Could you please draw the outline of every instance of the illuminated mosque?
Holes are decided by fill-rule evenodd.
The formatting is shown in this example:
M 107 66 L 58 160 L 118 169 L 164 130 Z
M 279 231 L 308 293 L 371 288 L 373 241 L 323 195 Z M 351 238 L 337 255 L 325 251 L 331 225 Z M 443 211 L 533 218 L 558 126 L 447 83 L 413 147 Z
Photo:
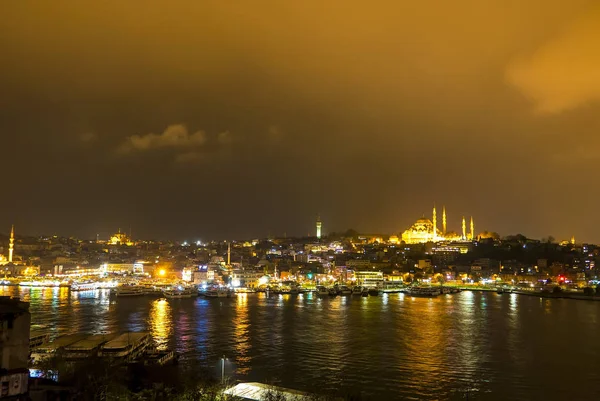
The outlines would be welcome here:
M 466 221 L 464 215 L 462 219 L 462 235 L 451 231 L 447 231 L 447 220 L 445 207 L 443 207 L 442 216 L 442 230 L 438 229 L 436 208 L 434 205 L 433 210 L 432 220 L 425 217 L 420 218 L 410 227 L 402 233 L 402 241 L 408 244 L 414 244 L 431 242 L 450 241 L 471 241 L 475 239 L 474 232 L 474 225 L 473 218 L 470 219 L 470 232 L 466 232 Z
M 109 240 L 107 244 L 114 245 L 125 245 L 130 246 L 134 245 L 134 244 L 130 237 L 127 236 L 127 234 L 121 232 L 120 227 L 118 231 L 118 232 L 112 235 Z

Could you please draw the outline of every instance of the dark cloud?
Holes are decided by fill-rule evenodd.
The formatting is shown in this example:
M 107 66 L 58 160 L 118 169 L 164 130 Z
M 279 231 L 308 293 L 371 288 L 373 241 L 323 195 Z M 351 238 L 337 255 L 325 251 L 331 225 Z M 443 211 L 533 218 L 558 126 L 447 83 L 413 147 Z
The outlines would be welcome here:
M 600 36 L 600 8 L 596 8 L 585 14 L 571 23 L 559 33 L 543 44 L 529 56 L 520 60 L 516 60 L 508 69 L 508 75 L 509 81 L 522 90 L 524 94 L 534 101 L 536 109 L 539 113 L 556 113 L 575 108 L 590 102 L 600 100 Z
M 158 2 L 116 1 L 89 3 L 68 0 L 59 2 L 25 1 L 3 3 L 0 27 L 0 128 L 5 164 L 16 167 L 5 183 L 14 196 L 0 198 L 0 224 L 18 223 L 22 230 L 91 236 L 131 224 L 138 236 L 216 238 L 288 233 L 301 235 L 312 229 L 314 216 L 321 212 L 325 230 L 401 231 L 435 202 L 444 203 L 453 216 L 474 215 L 477 228 L 498 232 L 599 240 L 595 228 L 600 222 L 590 199 L 600 194 L 593 184 L 594 149 L 600 149 L 598 113 L 598 22 L 594 0 L 535 0 L 379 1 L 284 2 L 273 0 L 230 3 L 215 0 Z M 572 196 L 583 187 L 588 197 Z

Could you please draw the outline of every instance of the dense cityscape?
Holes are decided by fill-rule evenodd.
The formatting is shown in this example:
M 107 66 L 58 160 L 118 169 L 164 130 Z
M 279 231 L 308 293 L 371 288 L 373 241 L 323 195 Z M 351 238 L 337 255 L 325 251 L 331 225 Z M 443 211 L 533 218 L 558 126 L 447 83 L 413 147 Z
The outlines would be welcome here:
M 163 242 L 134 239 L 119 229 L 111 238 L 88 240 L 54 236 L 31 237 L 15 234 L 14 227 L 9 235 L 3 237 L 0 260 L 4 283 L 24 286 L 49 285 L 76 286 L 80 283 L 109 281 L 117 283 L 135 280 L 150 280 L 247 289 L 262 289 L 290 281 L 313 289 L 317 285 L 364 285 L 387 289 L 397 288 L 415 282 L 433 284 L 488 286 L 505 285 L 537 291 L 557 287 L 570 291 L 577 291 L 596 284 L 598 277 L 595 267 L 600 254 L 597 245 L 576 243 L 575 238 L 559 241 L 553 238 L 531 239 L 521 234 L 501 236 L 494 232 L 475 232 L 472 217 L 468 229 L 463 217 L 461 233 L 451 232 L 446 228 L 446 212 L 444 207 L 442 228 L 438 228 L 435 207 L 431 218 L 420 218 L 402 233 L 388 235 L 376 234 L 362 234 L 350 229 L 345 232 L 324 234 L 321 219 L 316 219 L 314 236 L 301 238 L 273 238 L 206 242 L 192 240 L 180 242 Z
M 68 300 L 70 296 L 100 299 L 109 296 L 110 302 L 127 303 L 130 298 L 151 299 L 154 311 L 149 320 L 158 321 L 161 328 L 145 332 L 71 332 L 54 337 L 49 330 L 31 329 L 29 306 L 17 298 L 1 297 L 3 329 L 7 334 L 3 340 L 3 352 L 10 357 L 2 377 L 3 394 L 19 399 L 23 394 L 45 400 L 56 395 L 56 381 L 68 390 L 60 390 L 66 399 L 77 399 L 83 388 L 76 372 L 115 369 L 124 364 L 140 363 L 144 370 L 135 373 L 150 380 L 152 369 L 163 369 L 179 360 L 178 351 L 166 345 L 171 341 L 163 302 L 196 298 L 239 299 L 237 305 L 246 305 L 247 297 L 256 292 L 266 298 L 307 296 L 311 299 L 339 297 L 385 298 L 398 294 L 414 299 L 444 297 L 463 291 L 487 292 L 545 298 L 572 298 L 571 302 L 600 300 L 600 287 L 595 266 L 600 254 L 600 248 L 591 244 L 578 244 L 574 238 L 558 242 L 553 238 L 531 239 L 519 234 L 501 237 L 495 232 L 476 232 L 473 218 L 463 219 L 459 233 L 448 230 L 446 208 L 442 210 L 441 229 L 437 222 L 437 211 L 434 206 L 431 220 L 423 216 L 401 233 L 388 235 L 362 234 L 350 229 L 342 233 L 325 233 L 322 218 L 316 217 L 314 235 L 301 238 L 274 238 L 207 242 L 197 241 L 169 242 L 137 240 L 119 229 L 111 238 L 89 240 L 52 236 L 35 237 L 16 235 L 14 225 L 2 241 L 0 265 L 3 273 L 0 289 L 18 288 L 20 293 L 32 297 L 41 295 Z M 180 390 L 182 399 L 199 390 L 192 399 L 247 400 L 327 400 L 328 396 L 264 384 L 242 382 L 235 385 L 226 379 L 225 356 L 221 358 L 221 384 L 206 382 L 206 373 L 196 389 Z M 91 399 L 145 397 L 162 400 L 166 395 L 163 390 L 132 391 L 132 382 L 99 371 L 93 374 L 95 384 L 85 384 Z M 86 366 L 89 358 L 99 358 L 94 367 Z M 52 288 L 69 292 L 37 293 Z
M 402 400 L 551 401 L 600 399 L 600 244 L 597 173 L 600 156 L 600 8 L 597 0 L 507 0 L 251 1 L 187 0 L 149 1 L 5 1 L 0 3 L 0 146 L 3 167 L 0 212 L 0 401 L 387 401 Z

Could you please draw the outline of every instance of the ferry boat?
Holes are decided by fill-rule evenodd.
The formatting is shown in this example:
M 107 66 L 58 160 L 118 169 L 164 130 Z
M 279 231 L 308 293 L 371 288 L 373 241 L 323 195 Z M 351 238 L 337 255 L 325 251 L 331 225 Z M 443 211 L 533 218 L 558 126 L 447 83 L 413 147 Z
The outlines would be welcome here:
M 369 289 L 365 287 L 363 287 L 361 292 L 361 296 L 364 297 L 368 297 L 369 295 Z
M 32 350 L 30 357 L 33 365 L 38 363 L 54 356 L 65 347 L 83 339 L 90 335 L 84 334 L 79 333 L 77 334 L 73 334 L 65 335 L 58 337 L 54 340 L 45 344 L 39 346 Z
M 93 291 L 97 289 L 99 284 L 95 283 L 72 283 L 70 286 L 70 290 L 73 291 Z
M 146 294 L 146 292 L 144 288 L 140 286 L 133 286 L 125 285 L 127 286 L 123 286 L 117 287 L 115 293 L 117 297 L 141 296 Z
M 225 289 L 210 289 L 205 291 L 204 296 L 210 298 L 224 298 L 229 296 L 228 291 Z
M 185 298 L 191 298 L 198 295 L 197 291 L 191 288 L 186 288 L 180 289 L 176 288 L 176 289 L 165 290 L 163 291 L 163 295 L 167 298 L 174 298 L 178 299 Z
M 100 350 L 102 345 L 114 339 L 119 334 L 97 334 L 93 335 L 90 335 L 81 340 L 64 347 L 64 358 L 71 361 L 85 359 L 91 357 L 98 356 Z
M 99 356 L 106 357 L 112 359 L 117 359 L 129 361 L 134 360 L 145 352 L 150 344 L 150 337 L 149 333 L 143 332 L 126 332 L 105 343 L 100 349 Z
M 144 284 L 139 287 L 141 287 L 144 294 L 145 295 L 155 296 L 159 296 L 163 295 L 163 290 L 153 285 L 148 284 Z
M 29 342 L 29 346 L 30 352 L 34 349 L 48 342 L 49 342 L 50 336 L 48 333 L 43 333 L 37 334 L 31 333 Z
M 251 288 L 242 287 L 240 288 L 236 288 L 235 291 L 237 293 L 252 293 L 261 292 L 260 290 Z
M 411 296 L 418 297 L 436 297 L 440 295 L 440 290 L 439 288 L 431 287 L 411 287 L 407 290 L 407 294 Z
M 57 287 L 68 286 L 68 283 L 64 283 L 59 281 L 53 280 L 55 281 L 49 280 L 43 280 L 39 281 L 22 281 L 17 284 L 21 287 Z

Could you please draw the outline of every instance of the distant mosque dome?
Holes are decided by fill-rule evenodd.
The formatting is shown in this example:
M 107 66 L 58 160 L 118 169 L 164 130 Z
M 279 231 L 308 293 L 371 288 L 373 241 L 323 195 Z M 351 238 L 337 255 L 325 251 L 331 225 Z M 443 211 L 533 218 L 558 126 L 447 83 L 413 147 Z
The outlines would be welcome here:
M 472 217 L 471 217 L 469 226 L 470 230 L 467 234 L 467 226 L 465 218 L 462 219 L 462 236 L 454 232 L 447 231 L 446 211 L 444 206 L 442 214 L 442 230 L 438 230 L 438 223 L 436 209 L 434 205 L 432 219 L 422 217 L 418 219 L 406 230 L 402 234 L 402 241 L 408 244 L 415 244 L 431 242 L 446 241 L 471 241 L 475 239 L 474 234 L 474 225 Z
M 434 225 L 432 221 L 427 218 L 423 217 L 416 220 L 414 224 L 402 233 L 402 240 L 406 243 L 422 243 L 429 242 L 434 240 Z M 441 231 L 439 234 L 441 235 Z

